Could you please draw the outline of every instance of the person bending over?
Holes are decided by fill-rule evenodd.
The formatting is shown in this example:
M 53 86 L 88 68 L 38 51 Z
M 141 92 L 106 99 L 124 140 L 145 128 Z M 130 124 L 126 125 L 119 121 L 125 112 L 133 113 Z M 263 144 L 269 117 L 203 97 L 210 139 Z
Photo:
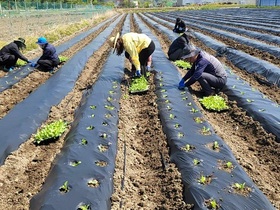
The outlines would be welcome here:
M 185 87 L 189 87 L 197 81 L 198 81 L 202 89 L 203 96 L 209 96 L 219 92 L 226 84 L 227 80 L 227 74 L 223 66 L 219 60 L 213 56 L 204 51 L 203 51 L 198 48 L 191 46 L 193 47 L 188 47 L 184 48 L 183 53 L 182 59 L 191 63 L 192 65 L 191 69 L 189 70 L 181 80 L 179 84 L 179 89 L 184 89 Z

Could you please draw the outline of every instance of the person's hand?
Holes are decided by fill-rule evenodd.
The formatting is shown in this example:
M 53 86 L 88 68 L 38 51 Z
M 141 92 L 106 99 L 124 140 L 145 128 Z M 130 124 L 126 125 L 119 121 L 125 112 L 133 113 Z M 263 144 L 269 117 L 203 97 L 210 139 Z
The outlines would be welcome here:
M 178 89 L 181 90 L 183 90 L 185 87 L 185 81 L 182 79 L 179 83 Z
M 136 76 L 139 77 L 141 76 L 141 70 L 136 70 Z
M 31 62 L 30 65 L 32 67 L 34 67 L 38 64 L 36 63 L 35 63 Z

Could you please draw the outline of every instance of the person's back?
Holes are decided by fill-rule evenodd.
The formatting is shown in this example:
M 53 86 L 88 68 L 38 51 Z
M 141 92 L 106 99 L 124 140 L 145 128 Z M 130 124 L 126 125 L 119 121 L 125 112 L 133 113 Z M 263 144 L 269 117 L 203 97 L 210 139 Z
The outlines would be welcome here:
M 183 55 L 183 50 L 186 46 L 187 45 L 191 44 L 188 35 L 185 33 L 183 33 L 183 34 L 173 41 L 169 48 L 168 53 L 169 60 L 173 61 L 180 60 L 182 55 Z

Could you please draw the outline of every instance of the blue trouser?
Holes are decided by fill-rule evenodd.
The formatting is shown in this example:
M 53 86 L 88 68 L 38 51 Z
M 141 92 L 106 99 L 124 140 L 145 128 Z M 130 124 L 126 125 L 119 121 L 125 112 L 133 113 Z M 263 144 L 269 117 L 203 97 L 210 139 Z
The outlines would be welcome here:
M 207 73 L 203 72 L 201 76 L 198 80 L 202 88 L 202 89 L 205 93 L 205 95 L 209 95 L 213 93 L 215 91 L 211 88 L 217 89 L 219 89 L 223 88 L 227 81 L 227 77 L 220 77 Z

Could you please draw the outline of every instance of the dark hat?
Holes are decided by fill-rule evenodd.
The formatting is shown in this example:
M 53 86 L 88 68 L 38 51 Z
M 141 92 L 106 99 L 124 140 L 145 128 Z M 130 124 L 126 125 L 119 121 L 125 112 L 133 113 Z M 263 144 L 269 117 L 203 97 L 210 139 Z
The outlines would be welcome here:
M 21 38 L 16 39 L 18 40 L 14 40 L 14 42 L 18 43 L 20 47 L 22 47 L 26 48 L 25 41 L 25 39 Z
M 183 50 L 183 57 L 182 55 L 181 59 L 184 59 L 195 56 L 196 55 L 201 51 L 200 49 L 192 45 L 187 45 Z

